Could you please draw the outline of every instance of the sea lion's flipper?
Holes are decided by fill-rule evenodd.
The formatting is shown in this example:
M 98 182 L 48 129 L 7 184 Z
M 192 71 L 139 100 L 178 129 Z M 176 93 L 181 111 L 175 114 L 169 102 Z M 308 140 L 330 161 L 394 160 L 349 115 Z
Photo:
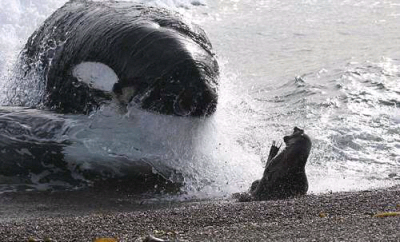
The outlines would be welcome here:
M 275 142 L 274 140 L 271 146 L 269 154 L 265 167 L 268 167 L 270 164 L 273 158 L 277 155 L 282 144 L 279 145 L 279 148 L 276 144 L 276 140 Z
M 260 180 L 257 180 L 253 182 L 250 188 L 250 192 L 253 192 L 258 186 L 260 182 Z
M 273 141 L 272 145 L 271 146 L 268 158 L 267 163 L 273 159 L 278 153 L 281 146 L 280 144 L 279 147 L 276 145 L 276 141 Z
M 244 193 L 235 193 L 231 196 L 239 202 L 249 202 L 254 200 L 254 198 L 251 193 L 246 192 Z

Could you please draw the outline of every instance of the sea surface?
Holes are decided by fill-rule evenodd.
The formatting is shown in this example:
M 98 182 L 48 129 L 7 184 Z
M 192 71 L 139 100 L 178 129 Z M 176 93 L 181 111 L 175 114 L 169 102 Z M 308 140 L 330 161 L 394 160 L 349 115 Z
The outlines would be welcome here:
M 0 192 L 22 190 L 42 190 L 60 188 L 75 189 L 81 186 L 70 180 L 85 180 L 75 169 L 101 169 L 106 176 L 117 176 L 140 165 L 139 160 L 151 165 L 156 173 L 168 173 L 168 168 L 178 171 L 185 183 L 183 197 L 207 198 L 224 197 L 232 193 L 247 190 L 252 181 L 261 177 L 265 158 L 273 141 L 283 142 L 283 136 L 291 133 L 294 126 L 302 128 L 312 138 L 313 146 L 306 168 L 311 193 L 362 190 L 391 186 L 400 182 L 400 0 L 352 0 L 319 1 L 313 0 L 169 0 L 139 1 L 150 5 L 164 7 L 181 13 L 187 20 L 198 24 L 206 31 L 217 55 L 221 70 L 219 103 L 215 115 L 206 119 L 198 119 L 164 116 L 133 109 L 124 115 L 115 113 L 111 105 L 89 115 L 62 115 L 40 110 L 22 108 L 17 106 L 29 106 L 41 92 L 36 79 L 18 83 L 15 66 L 18 56 L 29 36 L 51 13 L 64 4 L 66 0 L 0 0 L 0 111 L 0 168 Z M 15 176 L 9 172 L 14 163 L 4 156 L 23 133 L 23 138 L 38 144 L 58 144 L 67 160 L 66 167 L 71 174 L 67 180 L 57 174 L 59 167 L 46 164 L 38 171 L 29 171 L 25 177 Z M 28 165 L 16 157 L 14 165 L 22 169 Z M 22 155 L 28 151 L 20 147 L 12 153 Z

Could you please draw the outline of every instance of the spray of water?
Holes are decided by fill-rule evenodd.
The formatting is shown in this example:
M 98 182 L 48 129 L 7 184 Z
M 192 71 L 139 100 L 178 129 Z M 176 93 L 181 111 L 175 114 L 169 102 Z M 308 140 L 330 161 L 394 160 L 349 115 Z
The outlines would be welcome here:
M 185 183 L 183 190 L 186 196 L 207 197 L 218 197 L 245 190 L 254 179 L 261 176 L 262 170 L 260 158 L 254 151 L 243 146 L 243 141 L 248 123 L 252 121 L 243 107 L 243 100 L 247 99 L 239 93 L 240 88 L 234 85 L 233 77 L 222 76 L 221 81 L 218 111 L 212 116 L 207 118 L 192 118 L 161 115 L 144 111 L 133 106 L 129 108 L 128 114 L 117 114 L 113 105 L 107 106 L 89 116 L 70 116 L 71 121 L 75 119 L 66 135 L 73 144 L 65 148 L 66 159 L 87 169 L 94 169 L 100 165 L 109 171 L 113 171 L 117 174 L 122 174 L 126 167 L 139 167 L 145 164 L 151 165 L 156 172 L 169 179 Z M 179 178 L 172 175 L 178 174 Z

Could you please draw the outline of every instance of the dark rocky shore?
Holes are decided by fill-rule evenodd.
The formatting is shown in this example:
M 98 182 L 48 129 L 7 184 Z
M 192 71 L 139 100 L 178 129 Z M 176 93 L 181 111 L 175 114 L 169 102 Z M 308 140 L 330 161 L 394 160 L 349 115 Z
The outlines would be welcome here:
M 188 202 L 161 202 L 156 199 L 142 200 L 134 196 L 92 191 L 58 192 L 33 192 L 0 194 L 0 241 L 91 241 L 100 237 L 116 238 L 120 241 L 142 241 L 149 234 L 172 241 L 400 241 L 400 216 L 375 216 L 381 212 L 400 212 L 400 186 L 379 190 L 313 195 L 292 199 L 262 202 L 239 203 L 229 199 L 223 200 Z

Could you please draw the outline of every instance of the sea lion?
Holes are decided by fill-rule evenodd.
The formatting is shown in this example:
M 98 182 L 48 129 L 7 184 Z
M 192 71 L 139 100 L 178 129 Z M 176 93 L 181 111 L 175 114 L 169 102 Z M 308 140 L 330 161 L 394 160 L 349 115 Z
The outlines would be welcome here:
M 104 103 L 114 100 L 122 107 L 131 104 L 146 110 L 168 115 L 201 117 L 211 115 L 216 109 L 218 98 L 217 90 L 219 73 L 219 67 L 210 42 L 205 33 L 199 26 L 185 22 L 179 14 L 163 9 L 136 3 L 113 1 L 71 0 L 52 14 L 39 29 L 32 34 L 21 53 L 22 81 L 32 76 L 39 77 L 39 88 L 43 88 L 39 101 L 31 106 L 42 106 L 60 113 L 71 113 L 86 114 L 96 109 Z M 96 73 L 96 68 L 115 73 L 106 78 L 102 74 Z
M 308 189 L 308 183 L 305 171 L 305 166 L 311 149 L 312 143 L 309 137 L 305 134 L 303 130 L 295 127 L 292 135 L 284 137 L 286 148 L 276 156 L 280 147 L 277 147 L 274 142 L 270 150 L 270 154 L 266 164 L 263 176 L 260 180 L 253 182 L 250 189 L 250 193 L 244 194 L 240 194 L 238 197 L 239 201 L 284 199 L 301 195 L 305 195 Z

